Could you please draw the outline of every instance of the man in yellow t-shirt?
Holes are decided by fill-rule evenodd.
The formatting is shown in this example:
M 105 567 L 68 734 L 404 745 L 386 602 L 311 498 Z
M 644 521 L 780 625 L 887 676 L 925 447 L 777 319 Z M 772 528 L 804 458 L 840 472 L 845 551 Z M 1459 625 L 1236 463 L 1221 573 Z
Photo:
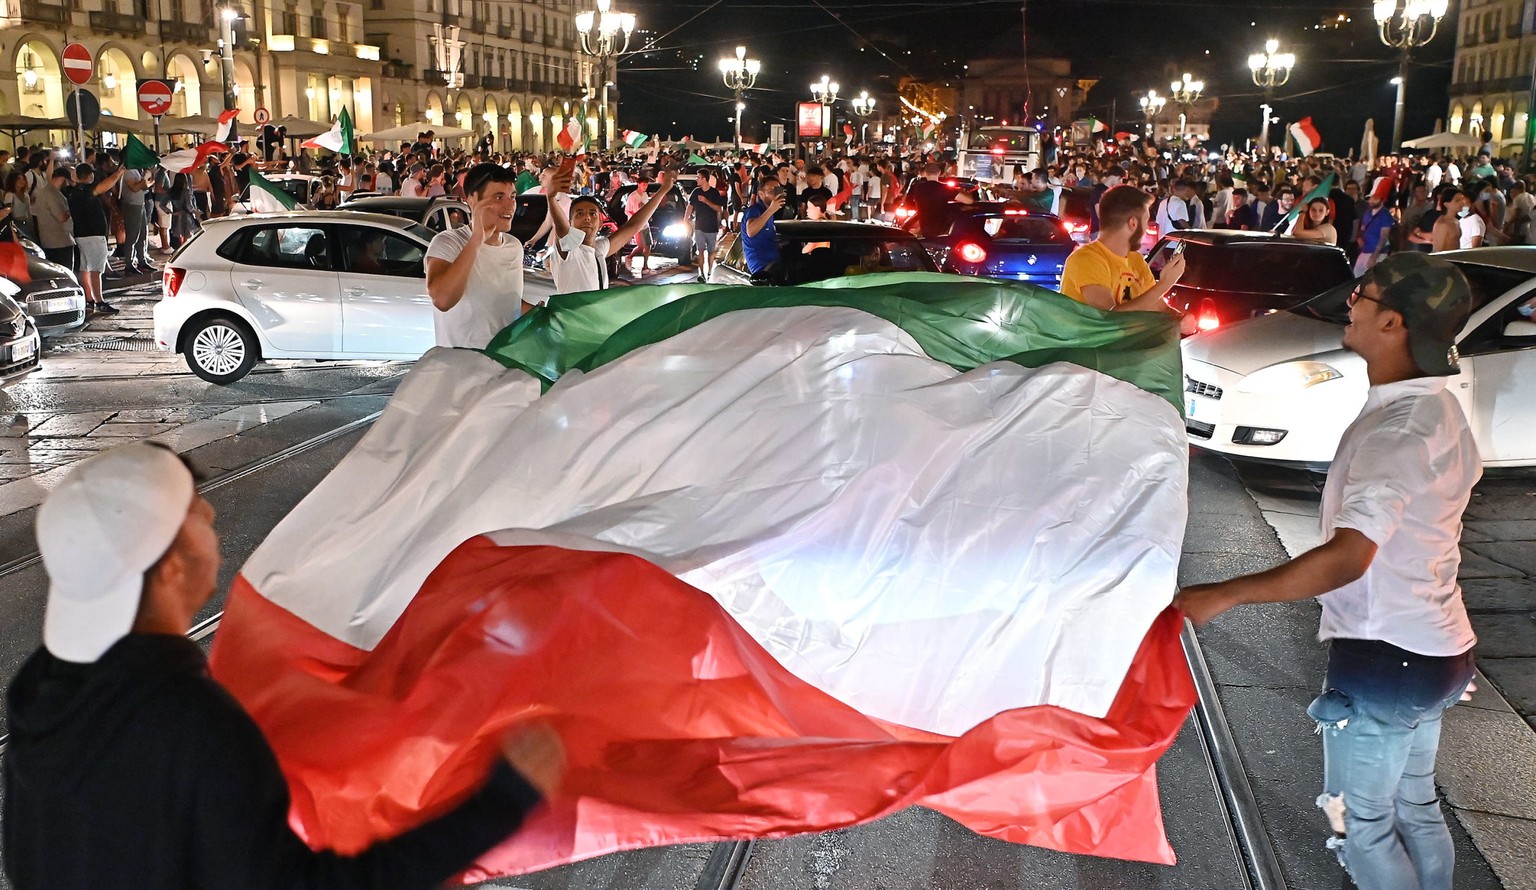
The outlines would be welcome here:
M 1165 264 L 1160 277 L 1155 277 L 1138 251 L 1149 223 L 1151 196 L 1138 188 L 1122 184 L 1106 191 L 1099 201 L 1100 233 L 1094 241 L 1072 253 L 1065 264 L 1061 286 L 1063 294 L 1103 310 L 1177 312 L 1163 300 L 1168 291 L 1177 283 L 1185 268 L 1183 255 L 1176 255 Z

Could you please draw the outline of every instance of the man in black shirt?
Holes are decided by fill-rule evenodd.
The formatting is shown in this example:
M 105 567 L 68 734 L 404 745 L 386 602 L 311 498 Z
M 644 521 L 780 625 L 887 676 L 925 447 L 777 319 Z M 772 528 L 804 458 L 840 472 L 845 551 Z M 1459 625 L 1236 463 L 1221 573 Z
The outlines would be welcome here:
M 701 281 L 706 280 L 713 267 L 714 257 L 720 230 L 721 216 L 725 209 L 726 199 L 719 187 L 715 170 L 707 167 L 699 172 L 696 186 L 688 197 L 688 212 L 692 219 L 694 247 L 697 256 L 698 276 Z
M 81 163 L 75 169 L 75 184 L 65 193 L 69 204 L 77 250 L 79 276 L 90 310 L 100 314 L 116 314 L 118 310 L 105 302 L 102 292 L 102 277 L 107 268 L 107 244 L 109 229 L 109 220 L 103 195 L 115 187 L 126 171 L 126 167 L 120 166 L 112 173 L 98 183 L 95 167 L 88 163 Z
M 564 756 L 557 736 L 545 727 L 531 726 L 508 736 L 486 783 L 453 811 L 354 856 L 312 851 L 289 827 L 289 788 L 259 727 L 208 673 L 205 656 L 184 632 L 215 591 L 220 558 L 212 507 L 196 491 L 194 474 L 176 453 L 146 440 L 115 448 L 80 463 L 54 489 L 36 515 L 38 544 L 50 583 L 41 648 L 27 660 L 7 693 L 12 732 L 4 761 L 4 866 L 16 890 L 90 890 L 128 886 L 141 890 L 307 890 L 311 888 L 426 890 L 437 886 L 514 832 L 525 816 L 558 782 Z
M 812 165 L 805 170 L 806 187 L 799 192 L 796 197 L 800 218 L 811 218 L 806 208 L 815 202 L 823 211 L 833 197 L 833 193 L 825 184 L 825 171 L 820 165 Z M 821 218 L 820 214 L 815 218 Z
M 919 237 L 934 237 L 944 234 L 949 228 L 949 205 L 951 200 L 966 204 L 974 203 L 974 197 L 962 188 L 952 191 L 938 180 L 944 170 L 939 163 L 929 163 L 924 167 L 920 176 L 908 189 L 907 197 L 915 213 L 915 230 Z

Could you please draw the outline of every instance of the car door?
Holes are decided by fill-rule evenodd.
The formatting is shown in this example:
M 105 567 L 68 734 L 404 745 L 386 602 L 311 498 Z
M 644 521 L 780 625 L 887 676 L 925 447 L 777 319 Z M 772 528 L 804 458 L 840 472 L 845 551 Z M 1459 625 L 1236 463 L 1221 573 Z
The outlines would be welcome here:
M 342 306 L 343 351 L 351 358 L 417 358 L 434 345 L 433 307 L 425 283 L 424 261 L 427 244 L 398 230 L 368 225 L 339 225 L 332 227 L 339 245 Z
M 1536 307 L 1536 294 L 1528 288 L 1499 310 L 1463 342 L 1462 373 L 1450 379 L 1449 386 L 1464 406 L 1483 462 L 1488 465 L 1520 465 L 1536 463 L 1536 323 L 1530 314 Z
M 240 302 L 249 312 L 272 349 L 292 357 L 330 358 L 340 354 L 342 326 L 341 301 L 337 275 L 333 268 L 331 237 L 323 226 L 296 222 L 249 226 L 230 272 L 232 288 Z

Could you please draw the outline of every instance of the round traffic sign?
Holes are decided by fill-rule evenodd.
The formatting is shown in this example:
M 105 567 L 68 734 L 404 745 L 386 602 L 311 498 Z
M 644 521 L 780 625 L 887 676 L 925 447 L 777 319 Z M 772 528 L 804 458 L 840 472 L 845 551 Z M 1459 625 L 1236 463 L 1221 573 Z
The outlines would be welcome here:
M 81 129 L 86 130 L 94 129 L 99 122 L 101 111 L 99 100 L 91 91 L 80 88 L 73 91 L 65 103 L 67 114 L 71 122 Z
M 270 122 L 271 118 L 270 112 L 264 107 L 258 107 L 253 112 L 253 122 L 257 125 L 264 125 Z
M 64 48 L 62 66 L 65 74 L 70 81 L 77 85 L 83 85 L 91 79 L 93 72 L 93 58 L 90 50 L 80 43 L 70 43 Z
M 146 79 L 139 82 L 137 97 L 139 106 L 150 116 L 158 117 L 167 113 L 171 107 L 173 95 L 173 89 L 170 83 L 161 79 Z

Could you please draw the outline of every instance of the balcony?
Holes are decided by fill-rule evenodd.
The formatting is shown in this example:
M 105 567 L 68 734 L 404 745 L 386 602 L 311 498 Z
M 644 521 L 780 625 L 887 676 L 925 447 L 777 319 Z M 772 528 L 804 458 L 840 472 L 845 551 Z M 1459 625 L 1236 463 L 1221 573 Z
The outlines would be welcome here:
M 508 81 L 506 77 L 487 75 L 481 78 L 481 87 L 486 90 L 491 91 L 499 91 L 507 89 Z
M 206 24 L 182 21 L 162 20 L 160 24 L 160 36 L 162 40 L 180 41 L 194 43 L 207 42 L 210 38 L 210 29 Z
M 477 89 L 481 87 L 482 81 L 482 76 L 475 74 L 461 73 L 460 76 L 462 82 L 458 87 L 462 89 Z
M 70 21 L 70 11 L 65 5 L 59 4 L 29 3 L 23 7 L 22 18 L 23 22 L 34 22 L 40 24 L 67 25 Z
M 527 43 L 535 43 L 539 42 L 541 36 L 539 32 L 535 30 L 526 28 L 521 31 L 521 40 Z
M 393 79 L 414 80 L 414 66 L 397 60 L 390 60 L 383 65 L 383 77 Z
M 513 34 L 513 28 L 508 24 L 497 24 L 496 33 L 497 37 L 504 39 L 510 39 Z
M 511 92 L 522 93 L 529 92 L 531 85 L 527 79 L 508 78 L 505 88 Z
M 144 22 L 135 15 L 114 12 L 92 11 L 89 15 L 89 23 L 91 28 L 96 31 L 128 35 L 138 35 L 144 32 Z
M 468 29 L 472 34 L 481 35 L 485 34 L 487 30 L 487 22 L 479 18 L 472 18 L 468 27 Z
M 1519 23 L 1508 25 L 1505 30 L 1504 35 L 1506 39 L 1516 39 L 1522 36 L 1523 32 L 1523 27 Z
M 422 72 L 422 82 L 430 86 L 446 86 L 448 82 L 448 76 L 447 72 L 436 69 L 428 69 Z

